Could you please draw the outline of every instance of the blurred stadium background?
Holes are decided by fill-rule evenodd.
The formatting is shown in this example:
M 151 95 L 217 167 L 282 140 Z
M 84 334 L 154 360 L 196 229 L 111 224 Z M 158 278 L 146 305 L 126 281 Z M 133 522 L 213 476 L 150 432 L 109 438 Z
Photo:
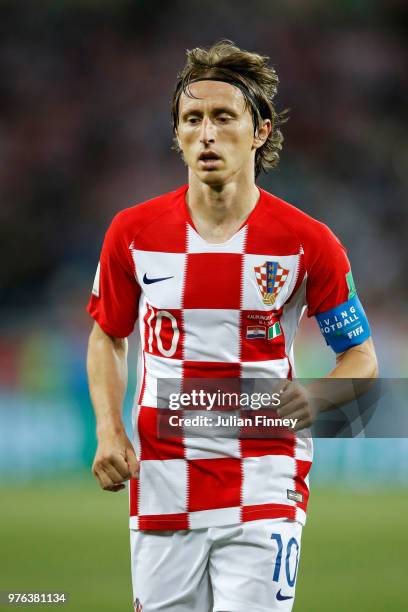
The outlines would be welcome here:
M 348 249 L 358 289 L 370 319 L 383 377 L 408 377 L 406 268 L 408 263 L 407 234 L 408 141 L 403 119 L 407 104 L 404 33 L 405 3 L 400 0 L 344 0 L 334 3 L 309 0 L 226 2 L 119 0 L 42 0 L 2 0 L 0 27 L 0 248 L 3 264 L 0 271 L 0 540 L 3 548 L 0 589 L 69 590 L 72 611 L 116 611 L 130 609 L 130 575 L 128 563 L 127 497 L 100 492 L 88 474 L 95 447 L 93 416 L 88 397 L 84 365 L 87 337 L 92 324 L 85 310 L 105 230 L 118 210 L 183 184 L 187 173 L 172 146 L 169 105 L 176 72 L 183 65 L 185 49 L 227 37 L 246 48 L 269 55 L 281 79 L 277 107 L 291 107 L 291 119 L 284 129 L 285 142 L 279 169 L 261 178 L 260 185 L 329 224 Z M 295 612 L 347 611 L 398 612 L 408 609 L 405 580 L 407 570 L 408 444 L 404 438 L 389 440 L 317 440 L 309 523 L 305 533 Z M 323 344 L 314 321 L 304 321 L 297 343 L 298 376 L 322 376 L 335 362 Z M 128 425 L 135 378 L 132 366 L 125 414 Z

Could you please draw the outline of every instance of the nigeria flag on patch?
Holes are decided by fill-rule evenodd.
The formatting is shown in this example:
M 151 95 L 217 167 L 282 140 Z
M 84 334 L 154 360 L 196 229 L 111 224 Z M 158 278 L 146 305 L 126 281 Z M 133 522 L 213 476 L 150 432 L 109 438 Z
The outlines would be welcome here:
M 282 334 L 280 324 L 281 323 L 277 322 L 272 325 L 272 326 L 268 328 L 268 339 L 273 339 Z

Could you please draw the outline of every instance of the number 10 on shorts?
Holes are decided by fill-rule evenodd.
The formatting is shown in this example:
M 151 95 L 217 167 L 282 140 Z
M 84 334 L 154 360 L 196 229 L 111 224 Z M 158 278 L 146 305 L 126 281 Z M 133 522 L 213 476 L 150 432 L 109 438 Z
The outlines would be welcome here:
M 273 575 L 273 582 L 280 582 L 281 572 L 284 571 L 288 586 L 293 588 L 295 584 L 298 566 L 299 556 L 299 545 L 295 537 L 291 537 L 288 542 L 285 551 L 281 534 L 277 533 L 273 533 L 270 538 L 276 541 L 278 548 Z M 282 562 L 284 562 L 284 568 L 282 568 Z

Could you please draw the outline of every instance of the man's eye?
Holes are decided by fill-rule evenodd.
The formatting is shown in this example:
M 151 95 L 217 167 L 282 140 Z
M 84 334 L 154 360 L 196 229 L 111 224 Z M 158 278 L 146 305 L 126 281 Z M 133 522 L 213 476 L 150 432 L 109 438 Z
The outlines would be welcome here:
M 232 118 L 229 116 L 223 115 L 218 117 L 218 121 L 222 123 L 226 123 Z
M 188 117 L 187 122 L 190 124 L 194 124 L 198 123 L 199 119 L 198 117 Z

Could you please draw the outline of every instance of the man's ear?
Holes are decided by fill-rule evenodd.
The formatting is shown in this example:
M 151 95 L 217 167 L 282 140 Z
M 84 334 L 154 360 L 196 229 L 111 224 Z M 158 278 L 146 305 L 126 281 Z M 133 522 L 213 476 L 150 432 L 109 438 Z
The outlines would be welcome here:
M 253 147 L 256 149 L 260 148 L 266 141 L 272 130 L 272 123 L 270 119 L 265 119 L 257 130 L 256 130 L 253 141 Z

